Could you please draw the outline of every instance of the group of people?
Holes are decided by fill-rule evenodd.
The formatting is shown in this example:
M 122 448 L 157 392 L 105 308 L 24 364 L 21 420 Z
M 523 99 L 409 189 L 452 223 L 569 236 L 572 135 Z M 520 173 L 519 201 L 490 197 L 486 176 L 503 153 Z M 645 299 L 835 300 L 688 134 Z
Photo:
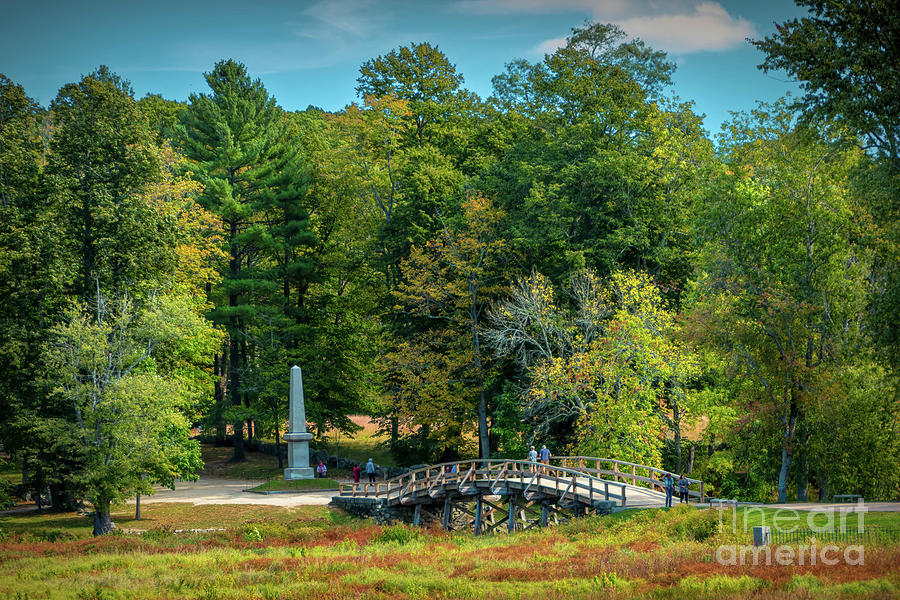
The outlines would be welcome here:
M 532 462 L 539 462 L 545 465 L 549 465 L 549 460 L 551 455 L 549 450 L 547 449 L 546 445 L 543 445 L 540 451 L 536 451 L 535 446 L 531 446 L 528 455 L 528 460 Z
M 376 468 L 371 457 L 369 458 L 364 468 L 368 476 L 368 481 L 371 483 L 375 482 Z M 351 468 L 353 480 L 356 484 L 360 482 L 362 467 L 358 463 Z M 327 467 L 323 461 L 319 461 L 318 465 L 316 468 L 316 475 L 320 478 L 325 478 L 327 473 Z
M 665 507 L 672 507 L 674 493 L 677 486 L 680 503 L 688 503 L 689 482 L 683 474 L 676 480 L 671 473 L 665 473 L 662 481 L 666 496 Z M 531 446 L 528 455 L 528 460 L 532 462 L 539 462 L 548 466 L 551 453 L 544 444 L 540 451 L 535 450 L 535 446 Z M 375 481 L 376 468 L 371 457 L 364 467 L 370 483 Z M 352 467 L 353 481 L 359 484 L 363 467 L 358 464 Z M 323 479 L 326 475 L 327 467 L 321 460 L 316 469 L 317 476 Z M 447 473 L 457 472 L 457 465 L 446 466 Z
M 371 457 L 364 467 L 367 474 L 369 483 L 375 483 L 376 468 Z M 359 483 L 361 475 L 362 469 L 358 463 L 352 467 L 352 474 L 354 483 Z
M 663 484 L 666 495 L 665 507 L 672 507 L 673 503 L 673 496 L 677 486 L 679 495 L 680 503 L 688 503 L 689 480 L 683 474 L 676 480 L 671 473 L 666 473 L 663 478 Z M 549 465 L 550 452 L 544 444 L 540 451 L 536 451 L 535 446 L 531 446 L 528 455 L 528 460 L 532 462 L 539 462 L 545 465 Z
M 680 503 L 688 503 L 688 496 L 689 482 L 682 473 L 677 482 L 671 473 L 666 473 L 663 478 L 663 484 L 666 495 L 666 507 L 672 507 L 673 497 L 676 485 L 679 493 Z

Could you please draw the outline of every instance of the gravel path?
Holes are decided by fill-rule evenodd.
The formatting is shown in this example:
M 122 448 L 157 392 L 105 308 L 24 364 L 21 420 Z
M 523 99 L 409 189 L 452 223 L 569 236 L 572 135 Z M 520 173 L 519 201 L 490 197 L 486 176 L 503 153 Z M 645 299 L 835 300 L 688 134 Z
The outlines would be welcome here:
M 202 477 L 197 482 L 178 482 L 173 490 L 166 488 L 157 488 L 155 495 L 141 497 L 142 504 L 161 502 L 190 502 L 196 505 L 205 504 L 249 504 L 291 507 L 305 505 L 327 505 L 337 491 L 325 491 L 303 492 L 287 494 L 274 494 L 266 495 L 246 492 L 242 491 L 251 488 L 264 482 L 257 481 L 206 478 Z M 130 503 L 135 503 L 133 498 Z

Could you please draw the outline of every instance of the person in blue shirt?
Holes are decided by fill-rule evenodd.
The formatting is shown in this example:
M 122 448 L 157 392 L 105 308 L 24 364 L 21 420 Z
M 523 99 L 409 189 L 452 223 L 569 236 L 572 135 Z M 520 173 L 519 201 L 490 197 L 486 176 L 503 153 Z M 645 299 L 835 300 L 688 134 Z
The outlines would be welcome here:
M 679 478 L 678 485 L 680 496 L 680 503 L 689 503 L 688 497 L 689 483 L 682 472 L 680 479 Z
M 666 507 L 672 507 L 672 503 L 675 483 L 674 479 L 670 473 L 666 473 L 663 479 L 664 488 L 666 496 Z
M 545 465 L 549 465 L 550 452 L 544 444 L 539 453 L 540 461 Z

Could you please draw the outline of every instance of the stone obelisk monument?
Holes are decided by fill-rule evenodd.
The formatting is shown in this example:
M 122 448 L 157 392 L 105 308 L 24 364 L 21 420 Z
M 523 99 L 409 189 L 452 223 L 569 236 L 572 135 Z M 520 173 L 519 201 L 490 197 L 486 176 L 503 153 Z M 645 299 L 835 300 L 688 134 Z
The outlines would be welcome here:
M 305 409 L 301 370 L 299 366 L 293 366 L 290 373 L 289 420 L 290 432 L 283 434 L 283 439 L 288 442 L 288 467 L 284 471 L 284 480 L 314 479 L 314 470 L 309 465 L 309 442 L 312 438 L 312 434 L 306 432 L 306 426 Z

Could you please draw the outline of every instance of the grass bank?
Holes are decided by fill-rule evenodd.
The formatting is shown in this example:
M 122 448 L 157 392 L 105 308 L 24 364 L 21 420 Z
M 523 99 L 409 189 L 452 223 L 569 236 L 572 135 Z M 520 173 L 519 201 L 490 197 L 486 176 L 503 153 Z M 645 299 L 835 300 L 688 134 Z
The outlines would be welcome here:
M 316 479 L 296 480 L 273 479 L 250 489 L 250 491 L 258 492 L 277 491 L 305 491 L 329 489 L 338 489 L 340 484 L 335 480 L 328 478 L 314 478 Z

